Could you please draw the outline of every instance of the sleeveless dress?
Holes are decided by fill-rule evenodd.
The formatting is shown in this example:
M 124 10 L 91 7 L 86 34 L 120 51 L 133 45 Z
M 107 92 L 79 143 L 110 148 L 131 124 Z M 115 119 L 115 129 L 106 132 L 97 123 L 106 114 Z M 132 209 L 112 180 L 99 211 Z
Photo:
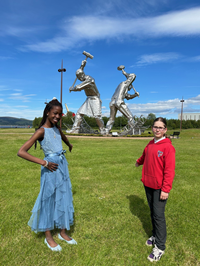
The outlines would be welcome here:
M 39 194 L 32 211 L 32 215 L 28 223 L 28 224 L 35 233 L 40 232 L 44 232 L 48 230 L 52 230 L 56 227 L 60 229 L 65 229 L 65 227 L 68 231 L 73 223 L 73 217 L 74 211 L 73 204 L 73 200 L 71 188 L 71 182 L 69 176 L 68 168 L 68 164 L 63 152 L 62 145 L 62 141 L 60 133 L 57 127 L 52 128 L 44 128 L 44 139 L 40 143 L 42 148 L 45 155 L 44 161 L 45 160 L 59 164 L 58 165 L 58 169 L 52 172 L 48 169 L 42 166 L 41 167 L 41 181 L 40 190 Z

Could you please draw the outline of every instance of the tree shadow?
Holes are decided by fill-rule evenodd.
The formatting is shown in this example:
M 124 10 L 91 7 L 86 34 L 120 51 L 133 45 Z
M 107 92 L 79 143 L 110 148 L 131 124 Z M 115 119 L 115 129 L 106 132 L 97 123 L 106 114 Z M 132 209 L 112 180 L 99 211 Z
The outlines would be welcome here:
M 149 208 L 147 204 L 145 204 L 145 201 L 136 195 L 130 195 L 125 197 L 130 200 L 129 201 L 129 206 L 130 210 L 133 215 L 138 217 L 140 220 L 145 231 L 148 236 L 151 235 L 152 231 L 152 227 L 150 215 L 150 211 Z

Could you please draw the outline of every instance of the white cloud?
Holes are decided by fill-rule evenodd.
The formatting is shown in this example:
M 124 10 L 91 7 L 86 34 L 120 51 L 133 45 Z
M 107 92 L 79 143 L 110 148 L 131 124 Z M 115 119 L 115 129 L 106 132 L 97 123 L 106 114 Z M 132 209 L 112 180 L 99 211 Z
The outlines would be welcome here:
M 64 36 L 62 37 L 56 37 L 50 40 L 33 44 L 30 44 L 20 48 L 20 50 L 24 51 L 29 50 L 40 52 L 58 52 L 69 49 L 70 48 L 80 40 L 81 38 L 79 39 L 74 36 L 70 37 L 66 37 Z
M 5 100 L 0 98 L 0 102 L 4 101 Z
M 200 95 L 196 96 L 198 97 L 193 97 L 186 100 L 185 99 L 184 106 L 185 104 L 188 105 L 200 105 Z
M 69 22 L 71 25 L 70 32 L 70 36 L 73 33 L 84 39 L 86 38 L 91 39 L 118 38 L 118 35 L 123 36 L 127 35 L 148 36 L 154 37 L 161 36 L 173 36 L 200 35 L 200 7 L 181 11 L 172 12 L 162 15 L 156 17 L 140 18 L 115 18 L 103 16 L 102 17 L 92 16 L 87 16 L 79 17 L 75 16 L 71 18 Z
M 136 67 L 134 66 L 140 67 L 148 65 L 162 62 L 163 63 L 170 63 L 175 61 L 176 60 L 180 60 L 184 62 L 200 62 L 200 56 L 188 57 L 186 57 L 183 55 L 177 53 L 169 52 L 167 53 L 162 53 L 146 54 L 139 57 L 137 62 L 133 65 L 130 67 Z
M 18 105 L 19 106 L 14 106 L 14 108 L 28 108 L 28 106 Z
M 22 93 L 12 93 L 14 94 L 10 94 L 9 99 L 15 100 L 19 100 L 23 102 L 29 102 L 30 101 L 30 97 L 36 96 L 36 94 L 22 95 Z
M 170 62 L 177 59 L 181 57 L 179 54 L 175 53 L 156 53 L 154 54 L 142 55 L 136 64 L 138 66 L 142 66 L 156 63 L 163 62 Z
M 175 98 L 177 99 L 172 99 L 165 101 L 160 101 L 151 103 L 141 104 L 127 104 L 133 115 L 139 116 L 143 115 L 146 116 L 150 113 L 154 113 L 157 116 L 173 117 L 177 119 L 178 118 L 177 113 L 181 113 L 181 105 L 180 100 L 182 99 Z M 32 120 L 36 117 L 41 117 L 43 113 L 43 109 L 39 110 L 36 110 L 30 109 L 26 106 L 21 105 L 17 106 L 10 106 L 5 104 L 1 104 L 0 108 L 0 112 L 1 116 L 10 116 L 20 118 L 30 119 Z M 200 112 L 200 108 L 195 108 L 200 105 L 200 94 L 195 97 L 185 99 L 184 106 L 184 112 L 192 112 L 196 113 Z M 111 111 L 104 106 L 102 108 L 102 116 L 106 116 L 109 117 Z M 78 108 L 70 108 L 70 111 L 76 112 Z M 122 115 L 118 110 L 117 115 L 117 116 L 121 116 Z
M 13 59 L 13 57 L 4 56 L 0 56 L 0 60 L 4 60 Z
M 41 27 L 27 27 L 21 26 L 9 25 L 5 25 L 0 28 L 0 36 L 9 36 L 18 37 L 22 37 L 36 33 L 39 31 L 43 30 L 44 28 L 40 26 Z M 18 22 L 19 21 L 15 21 L 16 25 Z
M 19 92 L 24 90 L 21 89 L 13 89 L 14 91 L 18 91 Z
M 149 26 L 151 27 L 151 23 L 153 27 L 150 31 L 156 35 L 163 35 L 167 36 L 168 35 L 177 36 L 198 35 L 200 34 L 200 8 L 198 7 L 186 10 L 173 12 L 163 15 L 159 16 L 155 18 L 151 21 Z
M 110 110 L 104 110 L 102 113 L 102 117 L 109 117 L 110 115 Z M 118 115 L 120 116 L 122 115 L 120 112 L 120 115 L 119 114 L 119 113 L 118 111 Z
M 178 99 L 172 99 L 165 101 L 160 101 L 152 103 L 140 104 L 127 104 L 133 115 L 142 115 L 140 114 L 146 115 L 150 113 L 159 114 L 165 115 L 175 113 L 180 113 L 181 109 L 181 106 L 180 99 L 176 98 Z M 185 100 L 184 105 L 184 109 L 185 111 L 188 110 L 191 112 L 199 112 L 199 109 L 195 109 L 191 107 L 194 106 L 200 105 L 200 95 L 197 96 L 192 98 L 186 99 Z
M 32 120 L 36 117 L 42 117 L 43 113 L 43 110 L 38 110 L 28 109 L 28 107 L 24 106 L 12 106 L 8 104 L 4 104 L 0 106 L 0 115 L 2 116 L 6 116 L 20 118 L 28 119 Z
M 200 56 L 196 56 L 194 57 L 189 58 L 185 61 L 194 62 L 199 62 L 200 60 Z
M 143 114 L 156 113 L 164 112 L 168 112 L 175 108 L 180 108 L 180 100 L 178 99 L 172 99 L 174 100 L 163 101 L 159 101 L 155 103 L 137 104 L 128 104 L 128 106 L 134 115 L 135 112 Z
M 0 85 L 0 91 L 5 91 L 9 90 L 8 87 L 7 89 L 5 85 Z
M 155 38 L 166 36 L 179 36 L 200 35 L 200 7 L 191 8 L 191 9 L 172 12 L 155 17 L 130 18 L 105 16 L 74 16 L 67 20 L 58 36 L 48 40 L 36 43 L 27 45 L 20 49 L 42 52 L 55 52 L 69 49 L 75 45 L 82 45 L 86 42 L 108 39 L 117 39 L 121 41 L 126 38 L 131 36 L 135 36 L 138 38 L 156 37 Z

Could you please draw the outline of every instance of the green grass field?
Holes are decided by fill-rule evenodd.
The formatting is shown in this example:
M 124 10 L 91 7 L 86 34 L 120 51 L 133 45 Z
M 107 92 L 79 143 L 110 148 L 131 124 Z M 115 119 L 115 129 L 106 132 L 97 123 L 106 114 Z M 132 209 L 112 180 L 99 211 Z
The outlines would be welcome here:
M 17 152 L 20 147 L 31 136 L 22 132 L 31 133 L 35 130 L 22 129 L 10 130 L 0 130 L 0 149 L 1 161 L 0 167 L 1 189 L 1 207 L 0 228 L 1 244 L 0 265 L 69 265 L 76 266 L 89 265 L 93 266 L 108 265 L 152 265 L 146 258 L 152 250 L 144 244 L 146 240 L 151 234 L 150 214 L 141 180 L 142 167 L 134 168 L 135 161 L 141 154 L 149 140 L 107 138 L 79 138 L 69 137 L 70 141 L 74 146 L 72 153 L 67 153 L 66 157 L 69 163 L 70 178 L 72 183 L 75 213 L 75 222 L 69 233 L 78 243 L 78 246 L 68 245 L 58 239 L 56 230 L 54 231 L 55 239 L 63 248 L 62 252 L 58 253 L 50 251 L 44 243 L 44 233 L 34 234 L 27 225 L 34 204 L 40 189 L 40 166 L 17 157 Z M 199 194 L 200 186 L 200 129 L 182 130 L 179 140 L 174 138 L 172 142 L 176 150 L 176 174 L 166 209 L 167 230 L 168 234 L 166 246 L 166 251 L 158 265 L 200 265 L 200 198 Z M 37 150 L 31 149 L 30 153 L 43 159 L 43 153 L 38 146 Z

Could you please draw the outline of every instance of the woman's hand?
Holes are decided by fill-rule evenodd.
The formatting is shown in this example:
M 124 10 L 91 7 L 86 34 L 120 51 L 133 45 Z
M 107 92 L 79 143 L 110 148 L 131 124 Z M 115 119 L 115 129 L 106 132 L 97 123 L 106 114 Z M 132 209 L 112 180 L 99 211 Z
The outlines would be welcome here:
M 67 137 L 66 138 L 66 134 L 65 136 L 64 134 L 60 128 L 59 129 L 62 139 L 69 148 L 70 153 L 73 147 L 72 143 L 71 145 L 70 143 Z
M 69 143 L 68 147 L 69 145 L 69 150 L 71 153 L 71 151 L 73 147 L 73 145 Z
M 58 164 L 52 162 L 48 162 L 48 166 L 45 167 L 47 168 L 52 172 L 57 170 L 58 168 Z M 46 164 L 46 161 L 45 162 Z

